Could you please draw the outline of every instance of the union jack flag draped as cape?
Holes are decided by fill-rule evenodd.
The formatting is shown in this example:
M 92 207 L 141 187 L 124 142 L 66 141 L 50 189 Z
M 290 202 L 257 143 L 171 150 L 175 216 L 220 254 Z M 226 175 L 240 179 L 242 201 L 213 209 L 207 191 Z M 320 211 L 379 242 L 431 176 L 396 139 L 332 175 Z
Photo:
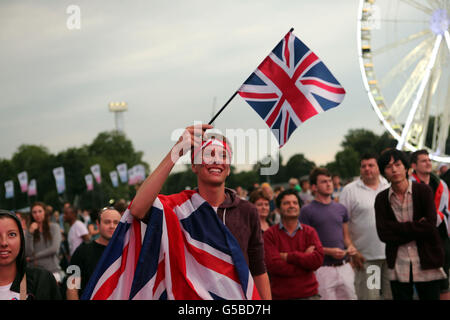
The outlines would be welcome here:
M 149 213 L 148 223 L 141 222 L 131 216 L 129 208 L 124 214 L 113 236 L 103 254 L 83 294 L 82 299 L 110 300 L 139 299 L 185 299 L 189 300 L 200 299 L 260 299 L 238 242 L 217 216 L 216 212 L 196 191 L 187 190 L 178 194 L 167 196 L 159 195 Z
M 290 30 L 280 42 L 237 91 L 247 102 L 264 120 L 271 129 L 281 148 L 287 141 L 295 129 L 303 122 L 317 114 L 337 106 L 343 101 L 345 93 L 344 89 L 335 78 L 320 59 L 302 42 Z
M 436 226 L 440 227 L 441 223 L 445 224 L 440 228 L 444 227 L 450 236 L 450 226 L 449 221 L 450 217 L 449 210 L 450 202 L 448 186 L 446 184 L 443 180 L 434 175 L 430 175 L 430 186 L 434 193 L 434 200 L 437 213 L 437 217 Z M 409 177 L 409 179 L 418 183 L 423 183 L 414 171 Z

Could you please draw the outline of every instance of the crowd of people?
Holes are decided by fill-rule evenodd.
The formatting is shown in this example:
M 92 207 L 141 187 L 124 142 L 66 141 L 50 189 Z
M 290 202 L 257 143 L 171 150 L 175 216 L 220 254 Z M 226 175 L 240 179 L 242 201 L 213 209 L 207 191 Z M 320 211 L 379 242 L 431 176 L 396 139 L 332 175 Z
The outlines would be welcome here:
M 360 160 L 360 176 L 342 186 L 339 176 L 333 175 L 324 168 L 317 168 L 312 171 L 308 180 L 303 179 L 300 186 L 296 178 L 290 179 L 287 189 L 276 196 L 262 192 L 262 186 L 251 193 L 247 198 L 257 207 L 264 236 L 265 260 L 269 273 L 273 299 L 373 300 L 407 300 L 411 299 L 446 300 L 450 299 L 448 278 L 450 253 L 449 238 L 449 192 L 445 180 L 446 166 L 440 165 L 438 174 L 433 172 L 432 163 L 426 150 L 420 150 L 409 155 L 397 150 L 389 149 L 380 156 L 373 154 L 364 154 Z M 276 198 L 277 207 L 273 212 L 269 210 L 269 202 Z
M 445 178 L 449 173 L 443 165 L 439 167 L 441 178 L 434 172 L 427 150 L 420 150 L 410 155 L 395 149 L 388 149 L 379 154 L 364 154 L 360 160 L 360 176 L 343 184 L 338 175 L 332 175 L 326 168 L 314 168 L 308 177 L 291 178 L 285 185 L 273 187 L 268 183 L 254 184 L 249 191 L 240 186 L 233 190 L 225 187 L 225 181 L 230 172 L 231 147 L 223 136 L 211 135 L 196 144 L 192 126 L 185 133 L 139 189 L 130 207 L 132 217 L 147 222 L 149 211 L 178 158 L 187 150 L 191 150 L 192 170 L 197 176 L 198 185 L 195 190 L 211 207 L 238 242 L 260 297 L 264 299 L 339 300 L 430 300 L 449 299 L 449 192 Z M 64 203 L 62 216 L 41 201 L 31 206 L 29 215 L 0 210 L 0 299 L 80 299 L 84 289 L 118 224 L 126 206 L 107 207 L 97 212 L 78 210 L 69 203 Z M 177 197 L 169 195 L 167 199 L 176 201 Z M 203 130 L 210 129 L 209 125 L 203 125 Z M 195 161 L 198 154 L 202 157 L 200 161 Z
M 113 234 L 125 209 L 123 201 L 119 201 L 115 207 L 106 207 L 100 210 L 79 210 L 68 202 L 63 204 L 63 214 L 42 202 L 36 202 L 31 205 L 29 213 L 0 210 L 0 300 L 17 300 L 21 299 L 34 300 L 58 300 L 63 299 L 78 300 L 81 295 L 82 291 Z M 74 277 L 69 276 L 74 272 Z

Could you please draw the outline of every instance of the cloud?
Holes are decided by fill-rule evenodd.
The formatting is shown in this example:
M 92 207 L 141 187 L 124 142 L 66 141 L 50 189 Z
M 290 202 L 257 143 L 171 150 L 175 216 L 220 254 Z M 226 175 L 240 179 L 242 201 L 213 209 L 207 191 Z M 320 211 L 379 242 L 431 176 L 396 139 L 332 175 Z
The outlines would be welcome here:
M 0 126 L 12 133 L 0 141 L 0 157 L 9 158 L 21 143 L 42 144 L 54 152 L 91 142 L 98 132 L 111 129 L 114 124 L 113 116 L 106 108 L 110 101 L 127 101 L 130 110 L 125 114 L 125 130 L 137 149 L 144 151 L 144 158 L 154 168 L 174 143 L 170 138 L 173 129 L 189 126 L 194 120 L 209 121 L 215 96 L 217 109 L 226 101 L 291 27 L 295 27 L 295 34 L 322 58 L 346 89 L 348 93 L 343 104 L 337 109 L 318 116 L 303 124 L 295 133 L 282 152 L 284 158 L 300 152 L 319 163 L 330 161 L 338 149 L 342 135 L 351 127 L 379 128 L 378 121 L 371 110 L 360 79 L 356 50 L 356 3 L 351 1 L 285 1 L 282 5 L 276 1 L 232 1 L 216 2 L 198 0 L 170 2 L 148 1 L 134 1 L 129 6 L 119 1 L 78 1 L 81 11 L 81 30 L 68 30 L 65 23 L 68 16 L 65 11 L 70 1 L 47 2 L 25 1 L 1 2 L 0 17 L 2 21 L 1 43 L 6 44 L 0 55 L 0 86 L 2 93 Z M 215 123 L 220 128 L 266 128 L 264 123 L 240 97 L 236 98 Z

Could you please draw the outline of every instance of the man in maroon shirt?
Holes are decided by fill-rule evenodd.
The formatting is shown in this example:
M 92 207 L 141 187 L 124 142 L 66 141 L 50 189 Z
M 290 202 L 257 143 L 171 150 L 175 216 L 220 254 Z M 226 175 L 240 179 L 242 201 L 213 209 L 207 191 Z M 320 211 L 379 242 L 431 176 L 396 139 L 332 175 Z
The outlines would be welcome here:
M 300 203 L 298 195 L 294 190 L 287 190 L 279 194 L 276 200 L 276 204 L 280 211 L 281 217 L 281 222 L 268 229 L 264 234 L 265 262 L 270 276 L 270 280 L 273 299 L 318 299 L 318 283 L 314 274 L 315 270 L 322 266 L 324 255 L 322 245 L 314 228 L 300 223 L 298 219 L 300 212 Z

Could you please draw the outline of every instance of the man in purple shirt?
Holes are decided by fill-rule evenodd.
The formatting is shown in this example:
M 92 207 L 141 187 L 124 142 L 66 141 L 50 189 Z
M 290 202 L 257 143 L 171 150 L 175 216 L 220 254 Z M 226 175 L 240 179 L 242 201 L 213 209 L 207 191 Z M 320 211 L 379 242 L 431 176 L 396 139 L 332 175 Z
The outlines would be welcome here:
M 323 266 L 316 271 L 316 276 L 319 283 L 319 294 L 323 300 L 352 300 L 356 299 L 354 283 L 354 272 L 351 266 L 348 262 L 348 257 L 358 253 L 351 240 L 348 228 L 348 214 L 346 209 L 342 204 L 332 201 L 333 185 L 330 172 L 324 168 L 314 168 L 310 175 L 310 185 L 315 194 L 315 199 L 303 208 L 299 218 L 300 222 L 315 228 L 322 244 L 325 256 Z

